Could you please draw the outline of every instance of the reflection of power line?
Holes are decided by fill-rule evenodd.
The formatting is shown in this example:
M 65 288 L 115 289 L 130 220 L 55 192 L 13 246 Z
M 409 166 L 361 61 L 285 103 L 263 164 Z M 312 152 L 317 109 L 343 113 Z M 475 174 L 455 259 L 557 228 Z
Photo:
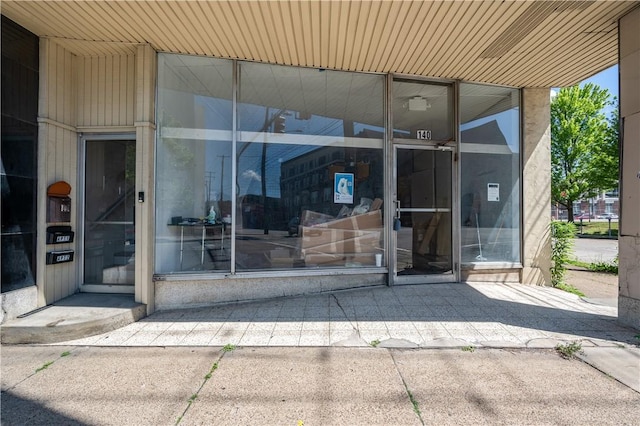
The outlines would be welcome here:
M 213 192 L 213 181 L 215 181 L 215 177 L 219 175 L 220 185 L 220 190 L 218 200 L 222 202 L 224 195 L 224 176 L 225 178 L 224 169 L 224 164 L 225 158 L 230 158 L 230 155 L 218 155 L 217 157 L 221 159 L 221 163 L 220 174 L 218 175 L 216 171 L 205 171 L 205 185 L 207 189 L 207 204 L 212 200 L 211 196 Z

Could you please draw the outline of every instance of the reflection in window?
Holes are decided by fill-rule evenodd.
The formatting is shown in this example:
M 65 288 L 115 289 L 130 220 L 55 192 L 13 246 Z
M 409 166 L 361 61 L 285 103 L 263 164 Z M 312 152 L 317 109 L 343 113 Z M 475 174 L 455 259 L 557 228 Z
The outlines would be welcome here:
M 453 90 L 451 85 L 399 80 L 393 80 L 393 98 L 392 102 L 394 127 L 393 134 L 394 139 L 418 139 L 440 141 L 453 141 Z
M 383 247 L 382 216 L 383 184 L 384 76 L 244 63 L 239 64 L 238 103 L 233 105 L 233 62 L 209 58 L 162 54 L 159 58 L 159 83 L 156 197 L 156 273 L 257 271 L 274 269 L 372 266 Z M 336 201 L 336 175 L 350 181 L 349 194 Z M 232 129 L 234 108 L 237 112 L 238 129 Z M 232 206 L 233 190 L 236 194 L 235 211 Z
M 383 151 L 383 77 L 353 73 L 242 63 L 240 67 L 239 140 L 237 149 L 238 193 L 236 219 L 236 270 L 251 270 L 335 266 L 366 266 L 375 264 L 375 255 L 382 247 Z M 336 178 L 342 173 L 352 181 L 350 198 L 336 201 L 333 196 L 336 189 Z
M 230 235 L 232 188 L 232 144 L 231 140 L 232 118 L 232 78 L 233 62 L 224 60 L 177 55 L 159 55 L 159 89 L 158 94 L 159 124 L 157 144 L 156 205 L 156 273 L 200 271 L 230 271 Z
M 39 38 L 2 15 L 1 31 L 2 51 L 2 94 L 0 158 L 1 218 L 0 254 L 1 274 L 1 291 L 4 293 L 34 285 L 36 281 L 36 224 L 38 128 L 38 100 Z
M 461 141 L 460 170 L 462 260 L 463 263 L 487 262 L 499 262 L 516 263 L 520 262 L 520 137 L 519 108 L 520 98 L 518 89 L 470 84 L 460 84 Z

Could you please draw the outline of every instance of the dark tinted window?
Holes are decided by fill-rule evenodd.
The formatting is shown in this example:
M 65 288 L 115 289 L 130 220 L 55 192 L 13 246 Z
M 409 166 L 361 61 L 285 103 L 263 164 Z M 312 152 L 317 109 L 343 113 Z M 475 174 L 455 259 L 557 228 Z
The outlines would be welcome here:
M 1 91 L 2 113 L 2 135 L 0 148 L 2 203 L 2 234 L 1 239 L 2 293 L 35 284 L 36 211 L 37 117 L 38 93 L 38 37 L 6 18 L 2 15 L 2 78 Z

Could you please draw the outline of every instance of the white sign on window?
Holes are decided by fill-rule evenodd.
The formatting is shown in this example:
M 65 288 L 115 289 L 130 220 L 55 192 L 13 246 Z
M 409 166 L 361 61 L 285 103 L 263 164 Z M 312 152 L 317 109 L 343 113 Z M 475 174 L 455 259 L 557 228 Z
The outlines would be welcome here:
M 354 173 L 335 173 L 334 179 L 335 183 L 334 192 L 334 202 L 336 203 L 353 204 L 354 196 Z
M 500 201 L 499 192 L 499 184 L 497 183 L 488 183 L 487 186 L 488 201 L 493 202 L 498 202 Z

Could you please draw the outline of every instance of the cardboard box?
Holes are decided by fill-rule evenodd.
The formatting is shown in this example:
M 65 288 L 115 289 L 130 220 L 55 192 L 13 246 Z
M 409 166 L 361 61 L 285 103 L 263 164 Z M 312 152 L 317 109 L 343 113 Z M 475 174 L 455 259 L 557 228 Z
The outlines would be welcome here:
M 361 214 L 340 219 L 336 219 L 318 224 L 317 223 L 316 227 L 336 229 L 355 230 L 365 230 L 369 229 L 378 230 L 382 230 L 382 214 L 380 210 L 376 210 Z
M 315 227 L 306 227 L 302 226 L 302 231 L 301 248 L 307 248 L 330 244 L 336 242 L 359 237 L 366 235 L 369 231 L 361 231 Z
M 303 234 L 301 250 L 303 255 L 310 253 L 327 253 L 331 254 L 354 253 L 374 253 L 380 246 L 381 231 L 362 231 L 344 230 L 313 228 L 303 228 Z
M 305 226 L 312 226 L 320 224 L 334 220 L 334 217 L 329 215 L 308 210 L 302 212 L 300 221 L 300 225 Z
M 343 256 L 350 256 L 363 255 L 352 262 L 369 265 L 375 265 L 375 259 L 374 254 L 380 249 L 382 232 L 382 214 L 379 209 L 362 214 L 339 219 L 333 219 L 310 226 L 305 225 L 301 226 L 301 254 L 306 263 L 323 265 L 330 264 L 335 265 L 339 264 L 344 266 L 347 261 Z M 327 215 L 305 211 L 304 215 L 307 220 L 320 221 L 325 220 Z

